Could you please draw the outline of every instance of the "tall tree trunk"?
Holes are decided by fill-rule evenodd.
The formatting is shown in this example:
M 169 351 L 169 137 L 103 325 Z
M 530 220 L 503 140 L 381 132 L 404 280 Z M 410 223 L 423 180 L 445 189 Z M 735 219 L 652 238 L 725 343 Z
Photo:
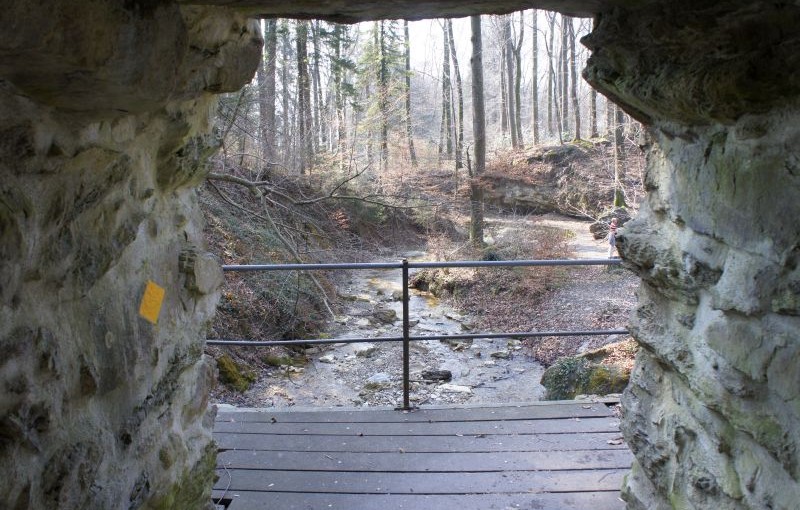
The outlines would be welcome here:
M 366 151 L 367 167 L 372 167 L 374 162 L 374 122 L 367 113 L 364 117 L 367 123 L 366 130 Z M 364 97 L 373 97 L 372 89 L 369 83 L 365 84 Z M 355 137 L 353 140 L 355 144 Z
M 624 113 L 620 107 L 614 105 L 614 118 L 615 122 L 614 131 L 614 176 L 615 184 L 614 207 L 626 207 L 622 183 L 626 176 L 626 161 L 624 147 Z
M 564 132 L 562 129 L 562 122 L 563 114 L 561 108 L 561 103 L 559 99 L 558 94 L 554 92 L 551 105 L 550 106 L 554 112 L 554 120 L 556 124 L 553 129 L 557 135 L 560 144 L 564 143 L 563 136 Z M 548 59 L 550 64 L 550 74 L 551 80 L 550 85 L 552 91 L 560 91 L 560 84 L 557 82 L 559 74 L 555 70 L 555 66 L 557 62 L 554 55 Z
M 281 22 L 281 42 L 282 54 L 281 77 L 282 105 L 282 140 L 283 158 L 284 166 L 291 167 L 290 163 L 293 157 L 292 130 L 290 128 L 291 124 L 290 101 L 290 87 L 289 64 L 292 60 L 288 21 Z
M 299 169 L 301 174 L 306 172 L 310 165 L 313 152 L 313 126 L 310 100 L 311 90 L 308 69 L 308 54 L 307 50 L 308 28 L 307 21 L 298 21 L 296 29 L 297 62 L 298 68 L 297 84 L 298 88 L 298 128 L 300 140 L 299 163 Z
M 615 115 L 615 104 L 607 98 L 605 99 L 606 105 L 606 137 L 610 140 L 612 140 L 614 135 Z
M 569 131 L 568 121 L 569 109 L 569 76 L 568 53 L 568 33 L 567 26 L 569 17 L 561 15 L 561 45 L 560 74 L 561 78 L 560 97 L 560 121 L 561 131 L 565 133 Z
M 314 135 L 313 139 L 315 152 L 320 147 L 325 145 L 325 135 L 322 94 L 322 88 L 320 76 L 320 64 L 321 60 L 320 41 L 320 22 L 316 20 L 311 24 L 312 41 L 314 46 L 312 72 L 312 80 L 314 99 L 313 117 L 314 131 Z
M 565 17 L 565 20 L 568 24 L 569 53 L 570 55 L 570 96 L 574 115 L 575 139 L 580 141 L 581 137 L 581 118 L 578 97 L 578 69 L 574 25 L 572 17 Z
M 333 29 L 332 41 L 334 58 L 331 63 L 331 73 L 333 81 L 333 86 L 334 104 L 336 120 L 336 144 L 340 168 L 343 172 L 346 167 L 346 134 L 343 83 L 342 40 L 344 38 L 347 28 L 341 24 L 335 23 Z
M 379 91 L 379 103 L 381 115 L 380 124 L 380 169 L 385 170 L 388 166 L 388 133 L 389 109 L 388 62 L 386 44 L 385 21 L 378 21 L 376 27 L 377 29 L 379 57 L 378 75 Z
M 410 159 L 412 167 L 418 166 L 414 145 L 412 124 L 411 101 L 411 74 L 410 51 L 410 41 L 408 20 L 404 20 L 404 36 L 405 70 L 405 102 L 406 124 L 406 133 Z
M 500 73 L 501 105 L 501 132 L 504 139 L 509 130 L 508 122 L 508 102 L 506 80 L 507 71 L 506 70 L 507 64 L 505 43 L 501 41 L 500 50 L 501 55 L 500 62 Z M 500 40 L 504 41 L 502 35 L 503 33 L 503 29 L 501 25 L 501 35 Z
M 538 62 L 538 31 L 537 24 L 538 12 L 535 8 L 532 12 L 532 80 L 531 87 L 532 91 L 531 112 L 531 125 L 533 141 L 533 145 L 538 145 L 540 141 L 539 121 L 539 100 L 538 77 L 539 73 Z
M 276 71 L 277 23 L 275 19 L 264 21 L 264 31 L 265 43 L 263 60 L 257 71 L 259 87 L 259 136 L 262 148 L 261 155 L 262 160 L 258 166 L 262 168 L 256 181 L 261 180 L 262 173 L 269 172 L 269 166 L 275 162 L 275 106 L 276 84 Z
M 464 111 L 463 90 L 459 64 L 455 47 L 452 23 L 451 19 L 446 19 L 446 23 L 447 37 L 450 48 L 450 54 L 456 81 L 457 113 L 457 133 L 455 137 L 455 166 L 456 170 L 461 169 L 463 165 L 464 118 Z
M 511 15 L 507 15 L 503 17 L 503 36 L 505 48 L 505 54 L 507 75 L 506 82 L 507 86 L 508 108 L 508 115 L 509 129 L 511 136 L 512 147 L 516 149 L 519 145 L 517 134 L 517 129 L 515 123 L 515 100 L 514 85 L 515 81 L 514 76 L 514 68 L 513 47 L 511 25 Z
M 597 102 L 597 91 L 592 87 L 590 90 L 590 138 L 598 138 L 598 125 Z
M 242 169 L 245 165 L 245 155 L 247 151 L 247 132 L 243 129 L 236 129 L 235 133 L 237 137 L 237 154 L 238 166 Z M 247 119 L 250 108 L 250 98 L 246 98 L 242 108 L 241 119 Z M 248 95 L 250 88 L 246 87 L 242 89 L 241 94 Z
M 480 248 L 484 247 L 483 224 L 483 192 L 479 180 L 485 168 L 486 146 L 484 93 L 482 53 L 481 26 L 481 16 L 471 16 L 471 32 L 472 52 L 471 65 L 472 75 L 473 133 L 475 152 L 475 167 L 470 173 L 470 211 L 471 215 L 470 226 L 470 240 L 473 246 Z
M 524 36 L 524 12 L 519 12 L 519 30 L 518 37 L 514 42 L 513 49 L 516 72 L 515 73 L 515 82 L 514 86 L 515 92 L 515 120 L 514 124 L 516 131 L 516 136 L 518 144 L 516 148 L 523 148 L 524 144 L 522 132 L 521 111 L 521 88 L 522 68 L 521 53 Z
M 551 136 L 558 130 L 556 126 L 556 120 L 557 112 L 554 116 L 554 107 L 556 104 L 555 89 L 556 81 L 554 60 L 555 58 L 554 44 L 555 26 L 555 18 L 556 14 L 553 12 L 548 12 L 546 15 L 548 19 L 549 31 L 549 42 L 546 46 L 548 57 L 548 96 L 547 101 L 548 107 L 547 111 L 548 129 Z
M 440 146 L 440 155 L 443 151 L 446 155 L 447 159 L 453 158 L 453 144 L 452 135 L 453 131 L 452 108 L 452 94 L 450 68 L 450 58 L 449 45 L 447 42 L 447 35 L 446 24 L 442 24 L 443 34 L 443 53 L 442 88 L 442 128 Z

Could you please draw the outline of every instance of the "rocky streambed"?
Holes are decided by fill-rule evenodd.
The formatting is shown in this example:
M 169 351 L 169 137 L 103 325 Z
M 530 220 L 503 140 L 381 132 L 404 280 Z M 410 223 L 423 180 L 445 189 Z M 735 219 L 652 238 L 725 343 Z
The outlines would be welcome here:
M 398 405 L 402 403 L 402 345 L 398 342 L 341 343 L 306 349 L 307 364 L 301 366 L 287 365 L 265 372 L 251 388 L 232 403 L 241 406 L 343 406 Z M 539 383 L 544 369 L 524 352 L 519 339 L 499 339 L 414 341 L 410 346 L 411 404 L 500 403 L 540 400 L 545 392 Z M 400 270 L 353 270 L 348 273 L 338 292 L 348 305 L 328 334 L 333 338 L 358 337 L 370 338 L 402 335 L 402 312 Z M 410 289 L 411 334 L 423 336 L 461 333 L 472 329 L 470 317 L 459 314 L 428 293 Z M 422 257 L 422 252 L 402 255 Z

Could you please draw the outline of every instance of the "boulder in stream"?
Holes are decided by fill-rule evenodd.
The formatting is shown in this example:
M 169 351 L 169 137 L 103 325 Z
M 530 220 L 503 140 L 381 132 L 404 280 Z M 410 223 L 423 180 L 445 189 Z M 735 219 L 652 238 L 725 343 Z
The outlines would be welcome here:
M 369 357 L 376 352 L 378 348 L 375 344 L 367 343 L 361 344 L 354 344 L 354 354 L 359 357 Z
M 373 314 L 372 319 L 379 323 L 393 324 L 397 319 L 397 314 L 394 310 L 390 309 L 382 308 L 376 308 Z
M 421 375 L 424 380 L 435 381 L 450 381 L 452 378 L 452 372 L 449 370 L 445 370 L 434 369 L 430 370 L 423 370 Z
M 371 375 L 364 386 L 364 391 L 372 391 L 381 389 L 387 387 L 391 384 L 391 377 L 386 373 L 381 372 Z

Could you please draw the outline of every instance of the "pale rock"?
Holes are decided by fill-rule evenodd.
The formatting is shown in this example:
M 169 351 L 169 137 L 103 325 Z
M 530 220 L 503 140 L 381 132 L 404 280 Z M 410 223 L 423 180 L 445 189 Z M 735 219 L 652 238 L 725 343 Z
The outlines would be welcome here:
M 460 393 L 472 394 L 472 389 L 468 386 L 459 385 L 447 383 L 439 385 L 438 389 L 443 392 Z

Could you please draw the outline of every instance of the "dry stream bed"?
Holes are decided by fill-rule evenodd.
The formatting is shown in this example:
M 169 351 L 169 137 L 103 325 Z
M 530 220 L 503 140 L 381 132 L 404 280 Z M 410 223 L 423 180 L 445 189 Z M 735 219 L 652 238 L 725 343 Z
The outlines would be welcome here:
M 263 371 L 250 389 L 243 394 L 226 396 L 223 403 L 243 407 L 266 407 L 397 406 L 402 403 L 402 346 L 400 342 L 367 342 L 360 343 L 339 343 L 306 349 L 307 364 L 300 366 L 283 366 Z M 413 341 L 410 347 L 411 405 L 476 404 L 540 401 L 546 392 L 539 382 L 545 368 L 531 357 L 530 352 L 519 340 L 510 337 L 499 339 Z M 360 338 L 402 336 L 401 274 L 399 270 L 348 270 L 338 290 L 346 306 L 327 334 L 332 338 Z M 570 322 L 569 309 L 590 317 L 611 306 L 621 315 L 621 323 L 633 303 L 633 286 L 628 280 L 622 291 L 613 296 L 605 296 L 603 282 L 578 282 L 556 291 L 540 310 L 523 311 Z M 410 289 L 411 335 L 473 333 L 473 317 L 459 313 L 427 292 Z M 578 258 L 602 258 L 605 248 L 602 243 L 592 240 L 583 222 L 548 217 L 534 220 L 574 231 L 573 248 Z M 404 259 L 425 260 L 427 253 L 399 253 L 383 260 Z M 514 235 L 507 222 L 498 222 L 496 231 L 503 235 Z M 554 322 L 536 329 L 575 329 Z M 440 373 L 450 374 L 448 380 L 435 380 Z M 567 312 L 549 308 L 553 305 L 563 307 L 566 302 Z M 588 298 L 586 306 L 570 300 Z M 525 228 L 526 222 L 513 222 L 517 228 Z M 606 339 L 591 339 L 592 347 Z M 580 339 L 585 350 L 589 342 Z

